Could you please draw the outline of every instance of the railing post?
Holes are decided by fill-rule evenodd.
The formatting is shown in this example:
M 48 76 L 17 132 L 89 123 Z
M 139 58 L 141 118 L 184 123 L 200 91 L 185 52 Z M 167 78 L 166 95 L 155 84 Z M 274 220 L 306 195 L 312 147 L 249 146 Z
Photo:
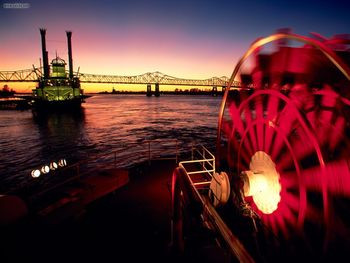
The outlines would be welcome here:
M 203 158 L 202 165 L 202 169 L 206 168 L 205 167 L 205 161 L 204 160 L 206 159 L 205 154 L 205 150 L 203 146 L 202 147 L 202 160 Z
M 80 181 L 80 165 L 78 162 L 76 165 L 76 175 Z
M 151 160 L 151 141 L 148 141 L 148 160 L 150 166 Z
M 213 173 L 212 171 L 212 175 L 213 177 L 216 171 L 215 166 L 215 156 L 212 163 Z
M 191 145 L 191 160 L 194 160 L 194 143 L 192 140 Z
M 178 142 L 176 139 L 176 165 L 178 162 Z
M 114 168 L 116 168 L 116 161 L 117 159 L 116 155 L 116 151 L 114 151 Z

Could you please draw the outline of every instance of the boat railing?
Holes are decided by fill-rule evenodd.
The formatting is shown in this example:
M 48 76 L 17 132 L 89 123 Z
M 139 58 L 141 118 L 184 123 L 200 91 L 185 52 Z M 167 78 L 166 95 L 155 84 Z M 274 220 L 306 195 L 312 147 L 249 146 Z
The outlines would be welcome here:
M 99 173 L 109 169 L 127 169 L 143 162 L 150 163 L 157 160 L 174 160 L 174 162 L 178 163 L 181 153 L 186 151 L 189 149 L 182 149 L 182 147 L 177 139 L 156 139 L 152 140 L 145 140 L 139 143 L 134 143 L 122 145 L 116 149 L 106 153 L 91 155 L 83 160 L 77 162 L 52 172 L 58 176 L 50 176 L 49 181 L 51 182 L 46 186 L 40 187 L 38 191 L 34 191 L 34 195 L 30 196 L 30 200 L 34 200 L 47 193 L 73 182 L 79 182 L 82 178 Z M 35 180 L 32 184 L 36 184 Z
M 92 164 L 93 169 L 100 169 L 101 167 L 118 168 L 123 168 L 132 166 L 135 162 L 146 161 L 150 162 L 155 160 L 172 159 L 178 162 L 179 154 L 179 148 L 177 140 L 163 140 L 157 139 L 155 140 L 146 140 L 142 142 L 138 143 L 131 143 L 122 145 L 118 148 L 106 153 L 92 155 L 83 160 L 77 162 L 66 168 L 71 168 L 75 167 L 78 176 L 81 172 L 81 167 L 90 163 Z M 162 154 L 157 153 L 160 149 L 162 150 Z M 87 170 L 91 172 L 91 167 Z M 132 160 L 136 158 L 136 161 Z
M 183 161 L 179 162 L 179 166 L 183 168 L 190 179 L 193 186 L 198 187 L 204 186 L 209 186 L 210 182 L 214 175 L 215 171 L 215 157 L 206 147 L 202 145 L 196 146 L 192 145 L 191 156 L 191 160 Z

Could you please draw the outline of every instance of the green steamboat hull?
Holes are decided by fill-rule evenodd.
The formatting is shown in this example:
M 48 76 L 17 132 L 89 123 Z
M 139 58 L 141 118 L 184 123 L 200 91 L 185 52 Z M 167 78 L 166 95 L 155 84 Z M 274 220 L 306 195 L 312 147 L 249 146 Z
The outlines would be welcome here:
M 33 92 L 33 106 L 37 109 L 53 109 L 64 110 L 74 108 L 79 108 L 84 101 L 84 96 L 80 88 L 73 88 L 69 86 L 49 86 L 42 88 L 36 88 Z

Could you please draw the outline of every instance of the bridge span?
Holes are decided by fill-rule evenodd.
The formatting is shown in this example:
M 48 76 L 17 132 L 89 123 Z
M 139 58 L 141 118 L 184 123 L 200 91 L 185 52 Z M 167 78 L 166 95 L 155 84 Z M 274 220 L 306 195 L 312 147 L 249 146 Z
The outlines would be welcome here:
M 229 79 L 226 77 L 214 77 L 206 79 L 191 79 L 179 78 L 164 74 L 158 71 L 154 72 L 150 72 L 139 75 L 129 76 L 111 75 L 107 75 L 91 74 L 75 72 L 75 75 L 79 77 L 81 83 L 85 83 L 128 84 L 148 84 L 171 85 L 194 86 L 214 86 L 223 87 L 227 86 Z M 0 82 L 37 82 L 43 77 L 42 68 L 37 68 L 33 67 L 33 69 L 29 69 L 12 71 L 0 71 Z
M 154 72 L 150 72 L 139 75 L 130 76 L 108 75 L 91 74 L 74 72 L 74 75 L 78 77 L 81 83 L 89 83 L 112 84 L 143 84 L 147 85 L 147 94 L 152 95 L 152 90 L 151 85 L 155 85 L 155 96 L 159 95 L 160 90 L 159 86 L 162 85 L 196 86 L 208 86 L 212 87 L 213 92 L 217 92 L 217 87 L 222 87 L 223 91 L 227 85 L 229 80 L 228 77 L 214 77 L 207 79 L 191 79 L 179 78 L 164 74 L 158 71 Z M 0 71 L 0 82 L 37 82 L 44 77 L 42 68 L 37 68 L 33 66 L 33 69 L 29 69 L 13 71 Z M 233 84 L 239 86 L 239 82 Z

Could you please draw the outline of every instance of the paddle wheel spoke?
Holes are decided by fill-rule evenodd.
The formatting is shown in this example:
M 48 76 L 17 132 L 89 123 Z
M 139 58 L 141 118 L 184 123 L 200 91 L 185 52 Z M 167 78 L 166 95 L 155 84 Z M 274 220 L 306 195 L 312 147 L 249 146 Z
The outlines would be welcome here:
M 257 150 L 263 150 L 264 148 L 264 122 L 263 103 L 262 98 L 258 97 L 255 101 L 256 118 L 257 122 L 256 128 L 257 142 L 258 146 Z
M 245 145 L 246 147 L 248 146 L 250 150 L 251 155 L 252 154 L 256 151 L 257 147 L 257 141 L 255 131 L 252 129 L 248 129 L 248 134 L 245 135 L 246 138 L 247 136 L 247 140 L 243 140 L 245 141 Z M 247 129 L 247 127 L 251 126 L 253 121 L 252 112 L 249 108 L 247 108 L 241 113 L 242 115 L 242 116 L 245 120 L 245 129 Z

